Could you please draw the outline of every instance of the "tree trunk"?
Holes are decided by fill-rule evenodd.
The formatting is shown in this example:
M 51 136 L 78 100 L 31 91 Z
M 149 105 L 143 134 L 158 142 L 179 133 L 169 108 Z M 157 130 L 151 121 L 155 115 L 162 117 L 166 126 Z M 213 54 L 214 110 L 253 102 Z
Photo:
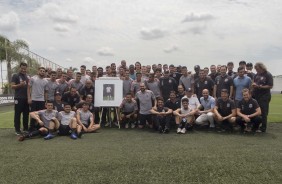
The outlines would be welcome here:
M 10 84 L 11 82 L 12 76 L 11 61 L 9 57 L 6 62 L 7 62 L 7 83 Z M 8 94 L 11 94 L 11 87 L 12 86 L 8 85 Z

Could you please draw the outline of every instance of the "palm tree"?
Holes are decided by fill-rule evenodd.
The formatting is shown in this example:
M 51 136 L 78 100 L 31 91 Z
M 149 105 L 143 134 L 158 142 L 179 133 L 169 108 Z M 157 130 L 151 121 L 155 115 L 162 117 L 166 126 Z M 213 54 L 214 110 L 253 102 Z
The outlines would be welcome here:
M 13 63 L 19 63 L 24 61 L 28 61 L 29 59 L 28 55 L 27 55 L 22 52 L 21 53 L 21 49 L 25 49 L 28 50 L 29 48 L 28 44 L 25 41 L 21 40 L 16 40 L 12 42 L 8 40 L 5 36 L 0 35 L 0 58 L 1 62 L 4 60 L 6 60 L 7 66 L 7 78 L 9 83 L 11 81 L 12 73 L 12 67 Z

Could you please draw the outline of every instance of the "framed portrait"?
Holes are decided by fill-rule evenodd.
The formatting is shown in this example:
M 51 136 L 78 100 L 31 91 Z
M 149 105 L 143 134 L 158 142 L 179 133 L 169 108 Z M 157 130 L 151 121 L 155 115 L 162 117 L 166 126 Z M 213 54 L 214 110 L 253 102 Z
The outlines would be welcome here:
M 123 91 L 123 82 L 119 78 L 107 77 L 103 77 L 98 79 L 95 81 L 95 91 L 94 106 L 97 107 L 119 107 L 121 102 L 122 102 L 123 96 L 122 97 Z

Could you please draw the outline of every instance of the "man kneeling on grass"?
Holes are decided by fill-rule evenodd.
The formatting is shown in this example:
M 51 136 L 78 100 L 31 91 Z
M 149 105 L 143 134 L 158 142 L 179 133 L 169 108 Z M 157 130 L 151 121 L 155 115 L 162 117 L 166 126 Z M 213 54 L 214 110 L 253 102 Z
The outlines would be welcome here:
M 123 124 L 125 124 L 125 128 L 128 128 L 129 126 L 129 124 L 131 124 L 131 128 L 135 128 L 135 122 L 137 118 L 137 109 L 138 111 L 137 102 L 132 98 L 132 94 L 131 93 L 127 93 L 125 99 L 124 98 L 120 106 L 120 110 L 122 111 L 120 118 Z
M 58 117 L 58 119 L 60 123 L 59 130 L 59 135 L 69 135 L 70 133 L 70 137 L 73 139 L 77 139 L 76 131 L 78 126 L 80 126 L 81 125 L 77 125 L 77 121 L 75 116 L 75 112 L 73 111 L 71 111 L 71 105 L 66 103 L 64 105 L 64 111 L 59 112 Z
M 36 126 L 37 130 L 36 130 L 24 135 L 21 135 L 18 140 L 21 141 L 22 141 L 26 138 L 30 138 L 39 135 L 47 135 L 43 138 L 46 140 L 51 139 L 55 137 L 54 133 L 59 127 L 59 122 L 57 118 L 58 116 L 58 111 L 54 110 L 53 109 L 53 103 L 49 101 L 47 101 L 45 105 L 46 109 L 38 111 L 32 112 L 30 113 L 30 117 L 36 120 Z
M 157 100 L 157 106 L 152 108 L 150 111 L 153 115 L 157 115 L 154 117 L 156 125 L 158 129 L 159 133 L 169 133 L 170 122 L 172 110 L 164 106 L 163 98 L 162 97 L 158 97 Z
M 245 132 L 255 132 L 259 133 L 262 132 L 258 129 L 260 124 L 262 123 L 261 110 L 261 109 L 259 106 L 257 101 L 251 97 L 251 95 L 249 89 L 243 89 L 243 99 L 238 103 L 237 112 L 238 117 L 236 119 L 236 123 L 241 126 L 241 130 Z
M 183 97 L 181 101 L 182 105 L 182 107 L 174 111 L 173 114 L 179 118 L 176 118 L 178 126 L 177 133 L 180 134 L 185 134 L 186 132 L 186 130 L 192 130 L 195 119 L 194 115 L 197 111 L 197 109 L 193 109 L 189 106 L 189 102 L 188 98 L 184 97 Z
M 83 132 L 84 133 L 89 133 L 94 132 L 100 128 L 100 125 L 94 123 L 94 116 L 89 110 L 89 103 L 83 101 L 82 108 L 77 110 L 77 122 L 79 126 L 77 128 L 77 133 L 79 138 L 81 138 Z
M 216 100 L 216 104 L 214 109 L 215 119 L 216 121 L 219 125 L 221 129 L 220 132 L 229 131 L 227 132 L 232 132 L 233 130 L 233 126 L 235 125 L 236 117 L 236 109 L 234 101 L 230 99 L 229 98 L 228 90 L 226 89 L 222 89 L 221 92 L 221 97 Z

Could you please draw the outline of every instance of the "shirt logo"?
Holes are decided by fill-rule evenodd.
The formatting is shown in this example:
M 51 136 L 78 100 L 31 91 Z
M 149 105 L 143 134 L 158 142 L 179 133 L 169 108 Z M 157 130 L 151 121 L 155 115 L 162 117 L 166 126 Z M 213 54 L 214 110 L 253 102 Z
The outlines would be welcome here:
M 228 79 L 226 77 L 225 82 L 228 82 Z
M 207 81 L 205 81 L 205 84 L 207 84 Z
M 260 80 L 263 81 L 264 79 L 264 77 L 261 77 Z
M 229 108 L 230 107 L 230 103 L 227 103 L 227 107 Z
M 169 83 L 172 83 L 171 79 L 170 81 L 169 79 Z
M 253 104 L 249 104 L 249 108 L 253 108 Z

